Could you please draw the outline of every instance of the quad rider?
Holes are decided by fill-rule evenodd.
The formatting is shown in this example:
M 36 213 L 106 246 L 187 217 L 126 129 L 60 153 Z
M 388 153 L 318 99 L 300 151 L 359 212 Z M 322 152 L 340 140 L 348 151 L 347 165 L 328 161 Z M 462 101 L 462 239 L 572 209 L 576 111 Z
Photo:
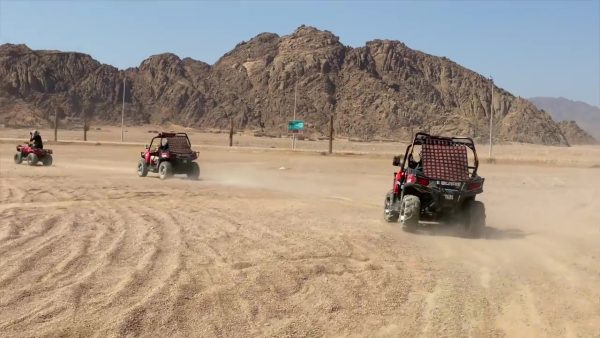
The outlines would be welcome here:
M 30 138 L 29 143 L 30 141 L 30 146 L 34 148 L 43 149 L 43 142 L 41 136 L 37 130 L 34 130 L 30 132 Z
M 17 145 L 16 149 L 17 151 L 14 156 L 14 160 L 15 164 L 20 164 L 25 160 L 29 166 L 34 166 L 40 162 L 45 166 L 51 166 L 53 162 L 52 153 L 53 155 L 52 149 L 44 149 L 42 138 L 40 134 L 37 130 L 32 130 L 30 133 L 30 138 L 28 142 L 26 140 L 23 144 Z

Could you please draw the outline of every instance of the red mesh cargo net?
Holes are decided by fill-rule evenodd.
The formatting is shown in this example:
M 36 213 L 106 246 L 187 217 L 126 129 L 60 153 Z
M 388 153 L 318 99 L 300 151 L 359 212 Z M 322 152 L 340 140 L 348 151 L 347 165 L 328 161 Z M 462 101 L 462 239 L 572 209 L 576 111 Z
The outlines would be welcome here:
M 168 137 L 169 150 L 174 153 L 187 154 L 192 153 L 192 151 L 189 145 L 186 137 L 180 136 L 177 136 L 173 137 Z
M 455 143 L 449 140 L 437 139 L 428 139 L 422 147 L 422 152 L 421 156 L 422 160 L 424 174 L 431 179 L 446 181 L 456 181 L 463 182 L 468 180 L 469 176 L 467 150 L 465 145 Z

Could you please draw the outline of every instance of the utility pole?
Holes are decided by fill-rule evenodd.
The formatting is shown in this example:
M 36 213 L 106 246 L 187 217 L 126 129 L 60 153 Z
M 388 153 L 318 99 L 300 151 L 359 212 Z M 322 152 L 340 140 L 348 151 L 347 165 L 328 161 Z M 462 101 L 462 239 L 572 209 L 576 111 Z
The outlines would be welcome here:
M 493 96 L 494 88 L 493 79 L 490 75 L 491 89 L 491 94 L 490 109 L 489 130 L 489 156 L 490 160 L 492 159 L 492 155 L 493 139 L 492 140 L 493 128 Z
M 83 117 L 83 140 L 86 141 L 87 141 L 87 131 L 89 130 L 88 119 L 87 112 L 84 112 Z
M 329 127 L 329 154 L 332 154 L 333 144 L 333 135 L 334 131 L 333 126 L 333 122 L 334 118 L 332 113 L 330 116 Z
M 229 147 L 232 147 L 233 145 L 233 141 L 234 127 L 233 118 L 230 118 L 230 122 L 229 139 Z
M 297 82 L 295 83 L 294 96 L 294 105 L 293 116 L 293 120 L 296 120 L 296 115 L 297 97 Z M 296 132 L 293 131 L 292 150 L 295 150 L 296 140 Z
M 55 109 L 54 126 L 54 142 L 57 142 L 57 138 L 58 120 L 58 109 Z
M 123 88 L 122 107 L 122 112 L 121 131 L 121 142 L 125 141 L 124 140 L 124 118 L 125 100 L 126 81 L 126 77 L 124 75 L 123 84 Z

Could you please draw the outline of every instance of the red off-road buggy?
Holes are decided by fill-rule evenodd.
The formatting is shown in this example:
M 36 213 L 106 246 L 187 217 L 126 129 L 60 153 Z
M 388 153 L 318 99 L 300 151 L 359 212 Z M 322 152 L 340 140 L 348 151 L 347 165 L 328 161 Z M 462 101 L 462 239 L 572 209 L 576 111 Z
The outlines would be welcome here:
M 175 174 L 185 174 L 191 179 L 198 179 L 200 172 L 199 164 L 196 161 L 199 153 L 192 150 L 190 141 L 186 133 L 170 133 L 162 132 L 151 139 L 150 145 L 146 145 L 145 151 L 141 152 L 141 157 L 138 163 L 137 170 L 139 177 L 145 177 L 150 172 L 158 173 L 161 180 L 171 177 Z M 165 139 L 169 142 L 167 149 L 161 149 Z
M 478 166 L 478 158 L 472 138 L 432 136 L 425 133 L 417 133 L 412 142 L 407 148 L 403 158 L 395 156 L 392 165 L 400 167 L 399 171 L 394 173 L 393 188 L 386 196 L 384 206 L 384 219 L 389 222 L 396 222 L 399 218 L 405 230 L 415 230 L 421 221 L 441 222 L 446 221 L 459 221 L 464 227 L 468 235 L 472 237 L 480 237 L 485 226 L 485 208 L 483 203 L 475 200 L 477 195 L 483 192 L 484 179 L 477 174 Z M 471 152 L 471 160 L 468 153 Z
M 21 145 L 16 145 L 16 153 L 14 156 L 14 160 L 15 164 L 21 164 L 25 160 L 29 166 L 34 166 L 41 162 L 45 166 L 51 166 L 53 162 L 52 151 L 51 149 L 45 149 L 35 148 L 28 144 Z

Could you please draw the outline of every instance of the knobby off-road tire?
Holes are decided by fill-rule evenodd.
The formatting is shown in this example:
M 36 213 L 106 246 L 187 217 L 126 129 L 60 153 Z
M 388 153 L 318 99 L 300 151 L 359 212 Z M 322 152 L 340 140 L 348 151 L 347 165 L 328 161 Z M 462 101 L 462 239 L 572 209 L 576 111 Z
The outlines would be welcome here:
M 190 166 L 187 173 L 187 177 L 192 180 L 196 180 L 199 178 L 200 172 L 200 168 L 198 164 L 199 163 L 193 162 L 190 165 Z
M 397 222 L 399 218 L 399 212 L 393 208 L 393 205 L 394 195 L 393 191 L 389 191 L 386 195 L 384 203 L 384 218 L 386 222 Z
M 23 157 L 21 153 L 19 152 L 14 155 L 14 163 L 17 164 L 21 164 L 23 160 Z
M 53 163 L 53 158 L 52 156 L 48 154 L 42 158 L 42 164 L 45 166 L 51 166 Z
M 165 161 L 165 162 L 160 163 L 159 168 L 158 170 L 160 179 L 163 180 L 169 178 L 173 176 L 173 171 L 172 164 L 169 162 Z
M 28 165 L 33 166 L 37 164 L 38 162 L 38 157 L 34 153 L 30 153 L 27 157 L 27 161 Z
M 421 207 L 420 199 L 414 195 L 404 195 L 401 206 L 400 215 L 401 222 L 405 230 L 410 231 L 414 231 L 417 227 L 419 223 Z
M 137 172 L 139 177 L 146 177 L 148 173 L 148 166 L 144 159 L 140 159 L 138 163 L 137 170 Z
M 464 223 L 466 235 L 471 238 L 479 238 L 483 235 L 485 228 L 486 224 L 486 220 L 485 205 L 479 201 L 471 200 L 466 203 L 464 210 Z

